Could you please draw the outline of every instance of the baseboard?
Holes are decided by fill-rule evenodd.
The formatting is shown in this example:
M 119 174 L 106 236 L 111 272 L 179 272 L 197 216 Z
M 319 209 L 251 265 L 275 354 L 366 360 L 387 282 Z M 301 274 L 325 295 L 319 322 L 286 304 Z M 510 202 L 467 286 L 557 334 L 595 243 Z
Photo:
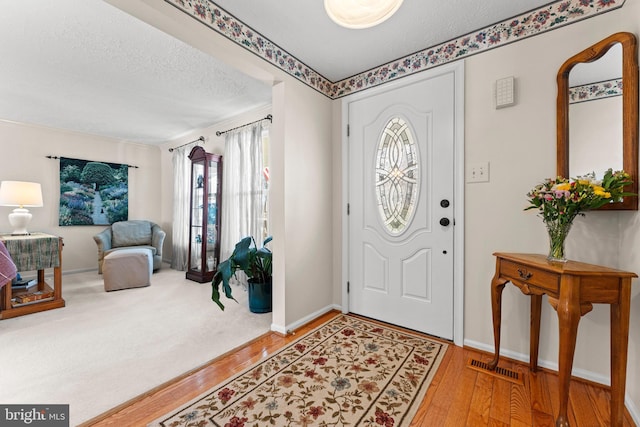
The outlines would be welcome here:
M 607 386 L 610 386 L 610 379 L 600 374 L 585 370 L 573 368 L 572 372 L 572 376 L 580 378 L 599 384 Z M 529 364 L 529 355 L 520 353 L 504 349 L 500 349 L 500 355 Z M 493 345 L 489 345 L 471 340 L 465 339 L 463 344 L 467 347 L 470 347 L 490 353 L 494 353 L 495 349 Z M 539 358 L 538 366 L 546 368 L 555 371 L 559 370 L 557 362 L 553 362 Z
M 640 408 L 637 407 L 631 400 L 628 395 L 625 395 L 625 405 L 632 419 L 636 425 L 636 426 L 640 426 Z
M 610 378 L 587 370 L 573 368 L 572 372 L 572 376 L 583 379 L 606 386 L 610 386 Z M 640 413 L 639 408 L 635 406 L 627 392 L 625 395 L 625 405 L 636 425 L 640 425 Z M 464 339 L 464 346 L 490 353 L 496 352 L 494 346 L 472 340 Z M 529 355 L 504 349 L 500 349 L 500 355 L 511 359 L 520 361 L 529 364 Z M 546 368 L 558 372 L 558 363 L 542 359 L 538 361 L 538 366 Z
M 93 271 L 95 271 L 97 274 L 97 267 L 93 268 L 88 268 L 69 270 L 63 271 L 62 274 L 63 275 L 73 274 L 82 273 Z
M 332 304 L 323 308 L 300 319 L 286 326 L 278 325 L 272 323 L 271 328 L 272 331 L 285 335 L 298 328 L 310 322 L 328 312 L 333 310 L 337 310 L 341 311 L 341 305 Z

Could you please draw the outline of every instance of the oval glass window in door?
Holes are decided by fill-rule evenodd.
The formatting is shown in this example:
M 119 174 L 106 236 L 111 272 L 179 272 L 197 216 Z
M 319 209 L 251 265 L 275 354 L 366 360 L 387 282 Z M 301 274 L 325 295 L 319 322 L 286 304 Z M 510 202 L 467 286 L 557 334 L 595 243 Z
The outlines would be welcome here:
M 420 176 L 417 147 L 412 133 L 406 121 L 397 117 L 390 119 L 382 132 L 376 153 L 376 177 L 375 181 L 378 210 L 382 223 L 388 232 L 393 235 L 399 235 L 408 227 L 414 214 L 419 192 Z

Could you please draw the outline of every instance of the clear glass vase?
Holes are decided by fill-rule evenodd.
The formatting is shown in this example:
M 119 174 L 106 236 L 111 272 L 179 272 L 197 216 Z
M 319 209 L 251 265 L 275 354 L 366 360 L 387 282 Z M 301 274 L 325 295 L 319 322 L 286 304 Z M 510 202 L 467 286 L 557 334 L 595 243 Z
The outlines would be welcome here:
M 563 223 L 559 222 L 545 222 L 549 237 L 549 252 L 547 259 L 552 262 L 566 262 L 567 260 L 565 256 L 565 240 L 572 226 L 572 222 Z

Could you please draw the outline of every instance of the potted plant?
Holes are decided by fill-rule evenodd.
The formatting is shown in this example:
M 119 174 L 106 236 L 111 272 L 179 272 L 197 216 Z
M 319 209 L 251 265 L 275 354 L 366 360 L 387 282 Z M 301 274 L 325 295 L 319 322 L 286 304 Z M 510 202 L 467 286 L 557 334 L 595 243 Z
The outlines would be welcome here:
M 229 281 L 235 274 L 237 270 L 243 271 L 248 279 L 249 308 L 251 312 L 258 313 L 271 312 L 272 290 L 272 252 L 264 246 L 272 240 L 271 235 L 265 239 L 261 248 L 258 248 L 253 237 L 248 236 L 239 241 L 230 257 L 219 264 L 212 281 L 212 300 L 224 311 L 224 306 L 220 300 L 220 283 L 226 297 L 235 301 Z

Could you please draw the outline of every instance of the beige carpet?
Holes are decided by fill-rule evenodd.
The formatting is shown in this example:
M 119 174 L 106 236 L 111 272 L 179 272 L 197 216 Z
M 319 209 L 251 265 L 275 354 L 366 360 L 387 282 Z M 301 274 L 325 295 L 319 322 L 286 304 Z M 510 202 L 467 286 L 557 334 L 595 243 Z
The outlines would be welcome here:
M 264 426 L 370 426 L 403 427 L 410 424 L 446 351 L 447 344 L 431 340 L 424 335 L 401 331 L 355 317 L 342 315 L 311 331 L 268 358 L 255 364 L 245 371 L 218 385 L 186 405 L 149 424 L 154 427 L 199 426 L 259 427 Z
M 271 323 L 271 314 L 253 314 L 248 311 L 246 294 L 240 289 L 233 292 L 240 304 L 230 301 L 222 313 L 210 299 L 211 288 L 208 283 L 201 284 L 184 279 L 184 274 L 165 267 L 153 275 L 150 287 L 104 293 L 102 277 L 95 272 L 63 275 L 63 295 L 67 307 L 0 321 L 0 401 L 4 404 L 70 404 L 70 425 L 75 426 L 190 370 L 268 331 Z

